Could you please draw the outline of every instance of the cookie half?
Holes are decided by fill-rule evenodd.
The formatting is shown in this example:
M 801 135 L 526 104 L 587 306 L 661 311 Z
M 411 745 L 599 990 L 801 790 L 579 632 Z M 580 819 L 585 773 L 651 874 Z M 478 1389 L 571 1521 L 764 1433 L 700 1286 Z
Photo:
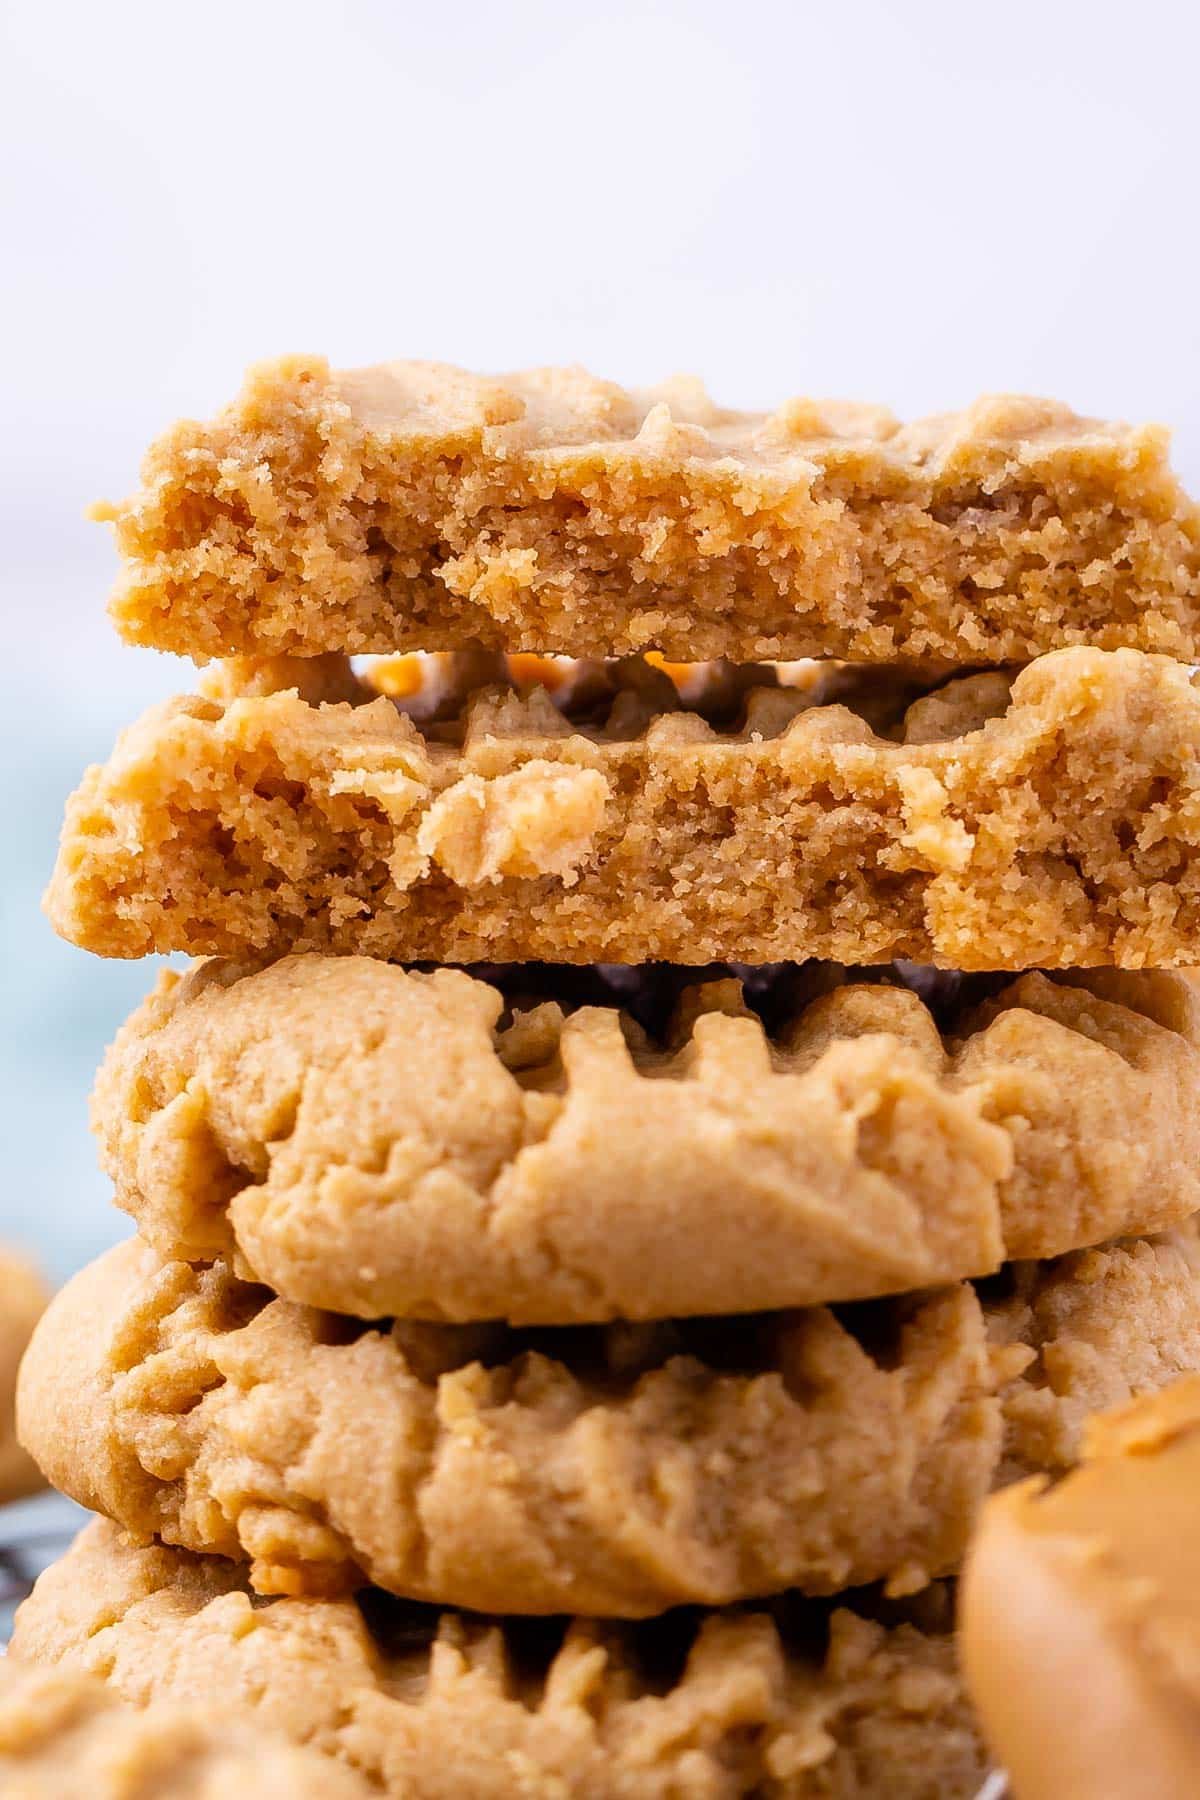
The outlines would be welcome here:
M 985 397 L 967 410 L 902 425 L 882 408 L 795 398 L 768 415 L 717 408 L 694 377 L 632 392 L 576 369 L 543 369 L 492 377 L 416 361 L 336 373 L 319 357 L 291 357 L 253 369 L 239 398 L 210 423 L 180 422 L 149 450 L 140 493 L 98 515 L 115 519 L 124 568 L 112 612 L 127 639 L 201 657 L 243 652 L 451 648 L 475 641 L 503 648 L 614 655 L 655 645 L 677 656 L 845 656 L 868 661 L 918 655 L 1020 661 L 1071 641 L 1137 645 L 1195 660 L 1200 639 L 1200 522 L 1168 464 L 1166 432 L 1083 419 L 1055 402 L 1010 396 Z
M 120 1702 L 113 1688 L 83 1673 L 22 1663 L 9 1654 L 0 1665 L 0 1790 L 22 1800 L 243 1800 L 251 1791 L 262 1800 L 366 1800 L 370 1790 L 354 1771 L 266 1726 L 268 1710 L 261 1708 L 261 1721 L 231 1705 L 228 1685 L 215 1683 L 205 1702 L 192 1693 L 185 1700 L 156 1702 L 141 1711 Z
M 879 682 L 835 670 L 801 688 L 752 689 L 740 723 L 717 729 L 699 712 L 681 712 L 673 683 L 644 664 L 596 705 L 483 689 L 446 722 L 420 727 L 389 699 L 313 704 L 297 691 L 167 702 L 134 725 L 70 800 L 47 910 L 62 935 L 99 954 L 130 957 L 154 951 L 243 954 L 303 948 L 413 960 L 760 962 L 817 957 L 862 964 L 902 958 L 964 969 L 1179 966 L 1200 958 L 1200 694 L 1183 665 L 1136 652 L 1071 649 L 1041 659 L 1012 679 L 998 673 L 959 678 L 906 706 L 911 687 L 892 684 L 896 705 L 880 710 Z
M 971 1800 L 983 1777 L 983 1758 L 955 1668 L 946 1597 L 933 1592 L 918 1606 L 816 1606 L 790 1598 L 758 1611 L 675 1615 L 637 1625 L 564 1620 L 503 1622 L 407 1606 L 371 1589 L 356 1601 L 252 1598 L 233 1565 L 155 1546 L 137 1547 L 106 1522 L 96 1522 L 40 1581 L 19 1615 L 12 1653 L 21 1663 L 97 1672 L 135 1705 L 207 1697 L 224 1708 L 251 1707 L 271 1725 L 358 1772 L 374 1793 L 406 1800 L 510 1800 L 516 1774 L 528 1800 L 675 1800 L 678 1795 L 844 1800 L 885 1793 L 893 1800 Z
M 411 972 L 370 959 L 303 955 L 261 969 L 219 960 L 169 975 L 123 1028 L 97 1080 L 92 1115 L 118 1199 L 164 1256 L 198 1262 L 221 1255 L 286 1298 L 357 1316 L 568 1324 L 760 1310 L 860 1299 L 990 1273 L 1005 1259 L 1047 1257 L 1120 1235 L 1158 1231 L 1200 1210 L 1200 987 L 1184 974 L 1107 972 L 1003 981 L 941 980 L 919 971 L 856 982 L 825 964 L 687 986 L 667 971 L 512 969 L 482 980 L 460 971 Z
M 715 1605 L 795 1587 L 820 1594 L 879 1579 L 903 1593 L 955 1568 L 986 1492 L 1015 1473 L 1070 1465 L 1083 1414 L 1200 1366 L 1200 1308 L 1195 1231 L 1010 1268 L 981 1293 L 969 1284 L 853 1307 L 646 1325 L 550 1329 L 359 1322 L 285 1302 L 215 1266 L 163 1263 L 136 1239 L 109 1252 L 62 1291 L 38 1331 L 22 1368 L 19 1415 L 22 1438 L 56 1486 L 134 1530 L 245 1562 L 260 1592 L 340 1593 L 369 1581 L 398 1594 L 482 1611 L 645 1616 L 682 1602 Z

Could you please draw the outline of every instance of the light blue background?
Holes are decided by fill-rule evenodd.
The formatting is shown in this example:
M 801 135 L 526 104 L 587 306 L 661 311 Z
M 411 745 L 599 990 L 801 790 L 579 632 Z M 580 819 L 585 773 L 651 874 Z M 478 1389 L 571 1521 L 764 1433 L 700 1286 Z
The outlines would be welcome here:
M 1 1233 L 31 1243 L 59 1277 L 123 1230 L 95 1168 L 84 1100 L 102 1046 L 153 978 L 148 965 L 103 964 L 57 942 L 37 911 L 67 790 L 144 704 L 189 682 L 188 668 L 118 648 L 101 611 L 114 564 L 105 531 L 81 520 L 86 501 L 128 491 L 144 444 L 178 413 L 207 414 L 232 393 L 246 362 L 288 350 L 323 350 L 341 364 L 430 354 L 484 369 L 576 360 L 626 382 L 695 368 L 727 404 L 768 405 L 799 391 L 883 401 L 904 415 L 960 405 L 989 387 L 1058 394 L 1085 411 L 1172 422 L 1184 472 L 1200 473 L 1196 210 L 1199 17 L 1185 5 L 1013 1 L 1003 6 L 618 1 L 595 9 L 544 3 L 430 5 L 212 0 L 200 11 L 143 0 L 8 7 L 0 32 L 0 158 L 4 171 L 0 468 L 3 655 L 0 659 L 0 990 Z
M 84 660 L 101 678 L 88 686 L 79 667 L 62 683 L 48 657 L 32 684 L 7 659 L 0 688 L 0 841 L 5 867 L 0 892 L 4 1028 L 0 1044 L 0 1119 L 5 1155 L 5 1179 L 0 1184 L 0 1237 L 29 1245 L 57 1281 L 127 1230 L 127 1222 L 111 1208 L 87 1125 L 86 1099 L 98 1059 L 122 1018 L 154 981 L 154 964 L 109 962 L 86 955 L 56 938 L 40 911 L 41 893 L 53 861 L 63 803 L 86 762 L 106 755 L 119 724 L 156 691 L 168 691 L 179 677 L 162 659 L 130 655 L 131 667 L 116 680 L 116 657 L 106 646 Z M 51 629 L 75 603 L 44 569 L 23 590 Z M 101 610 L 93 572 L 93 612 Z M 76 655 L 64 633 L 63 657 Z

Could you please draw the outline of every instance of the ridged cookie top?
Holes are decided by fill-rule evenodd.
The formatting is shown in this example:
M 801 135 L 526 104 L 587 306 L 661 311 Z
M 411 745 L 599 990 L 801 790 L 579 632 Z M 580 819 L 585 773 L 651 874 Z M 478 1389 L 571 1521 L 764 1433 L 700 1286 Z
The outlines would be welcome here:
M 782 968 L 688 986 L 687 971 L 523 969 L 413 973 L 369 958 L 300 956 L 263 968 L 214 960 L 160 985 L 122 1030 L 99 1075 L 92 1114 L 117 1198 L 163 1255 L 203 1261 L 221 1253 L 286 1297 L 346 1314 L 565 1323 L 742 1311 L 855 1299 L 989 1273 L 1005 1258 L 1054 1255 L 1117 1235 L 1159 1230 L 1200 1209 L 1200 993 L 1188 976 L 1167 974 L 959 981 L 921 971 L 866 972 L 862 981 L 828 965 Z
M 541 370 L 491 379 L 444 366 L 401 362 L 339 375 L 319 358 L 294 357 L 253 369 L 239 399 L 208 425 L 182 422 L 148 452 L 139 494 L 100 515 L 115 519 L 124 568 L 113 611 L 128 638 L 194 655 L 453 648 L 476 642 L 495 648 L 612 656 L 656 646 L 677 658 L 841 656 L 863 661 L 932 656 L 977 663 L 1022 660 L 1075 641 L 1194 654 L 1200 613 L 1200 525 L 1167 462 L 1165 432 L 1083 419 L 1055 402 L 1008 396 L 986 398 L 964 411 L 902 425 L 882 408 L 797 398 L 765 414 L 720 409 L 692 379 L 634 393 L 576 370 Z
M 372 1589 L 351 1602 L 253 1598 L 233 1565 L 155 1546 L 136 1547 L 106 1522 L 96 1522 L 40 1581 L 18 1618 L 13 1650 L 24 1660 L 100 1672 L 117 1692 L 138 1704 L 201 1694 L 236 1696 L 266 1721 L 352 1769 L 386 1800 L 513 1800 L 514 1768 L 526 1800 L 677 1800 L 682 1792 L 729 1800 L 860 1800 L 864 1791 L 900 1800 L 971 1800 L 982 1777 L 982 1757 L 954 1667 L 948 1596 L 936 1589 L 909 1606 L 857 1594 L 835 1609 L 786 1596 L 768 1608 L 703 1615 L 687 1612 L 636 1625 L 580 1620 L 496 1620 L 403 1605 Z
M 956 1568 L 983 1496 L 1009 1474 L 1070 1464 L 1085 1413 L 1200 1366 L 1200 1303 L 1194 1226 L 1177 1234 L 1089 1251 L 1051 1263 L 1015 1265 L 979 1292 L 967 1284 L 853 1307 L 629 1325 L 552 1328 L 362 1322 L 286 1302 L 233 1277 L 226 1265 L 163 1264 L 137 1239 L 115 1248 L 62 1291 L 39 1328 L 21 1369 L 21 1434 L 53 1482 L 82 1503 L 173 1544 L 246 1562 L 260 1592 L 339 1594 L 369 1581 L 400 1595 L 483 1611 L 644 1617 L 685 1601 L 713 1605 L 797 1587 L 818 1594 L 880 1579 L 902 1594 Z

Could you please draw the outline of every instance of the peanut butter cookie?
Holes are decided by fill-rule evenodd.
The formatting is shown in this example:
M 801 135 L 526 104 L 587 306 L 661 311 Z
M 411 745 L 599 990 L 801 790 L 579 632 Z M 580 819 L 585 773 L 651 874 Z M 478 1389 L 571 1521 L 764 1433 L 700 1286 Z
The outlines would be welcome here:
M 1200 961 L 1200 691 L 1183 665 L 1129 650 L 1068 649 L 1039 660 L 1013 678 L 998 672 L 957 678 L 913 697 L 912 676 L 832 669 L 798 686 L 749 687 L 732 723 L 710 724 L 702 694 L 687 711 L 666 672 L 635 661 L 600 688 L 573 685 L 564 696 L 464 688 L 452 716 L 419 721 L 367 682 L 357 704 L 258 690 L 239 698 L 185 697 L 153 710 L 123 736 L 106 766 L 91 768 L 69 806 L 47 910 L 62 935 L 102 955 L 275 953 L 301 948 L 417 961 L 766 961 L 814 957 L 869 964 L 900 957 L 959 969 L 1180 966 Z M 326 667 L 315 691 L 339 691 Z
M 715 1605 L 795 1587 L 820 1594 L 879 1579 L 901 1594 L 955 1568 L 988 1489 L 1017 1473 L 1070 1465 L 1084 1414 L 1200 1367 L 1200 1302 L 1194 1229 L 1037 1264 L 1012 1265 L 981 1294 L 968 1284 L 855 1307 L 645 1325 L 547 1329 L 360 1322 L 288 1303 L 233 1277 L 224 1265 L 165 1264 L 136 1239 L 106 1254 L 53 1301 L 23 1364 L 19 1400 L 21 1437 L 56 1486 L 136 1531 L 247 1563 L 260 1592 L 340 1593 L 369 1581 L 398 1594 L 482 1611 L 645 1616 L 686 1601 Z
M 210 1695 L 222 1708 L 252 1706 L 270 1725 L 353 1769 L 385 1800 L 603 1800 L 677 1800 L 682 1793 L 712 1800 L 856 1800 L 885 1793 L 891 1800 L 972 1800 L 985 1764 L 954 1665 L 946 1597 L 933 1590 L 918 1606 L 870 1605 L 868 1595 L 832 1609 L 788 1597 L 760 1610 L 678 1614 L 637 1625 L 584 1621 L 497 1621 L 412 1607 L 370 1590 L 353 1600 L 254 1599 L 232 1564 L 155 1546 L 139 1547 L 98 1521 L 42 1579 L 20 1612 L 12 1654 L 22 1662 L 100 1673 L 121 1696 L 141 1706 Z
M 719 409 L 693 378 L 634 393 L 575 369 L 545 369 L 491 378 L 436 364 L 398 362 L 337 374 L 319 357 L 290 357 L 252 370 L 240 398 L 209 425 L 181 422 L 149 450 L 140 491 L 124 505 L 96 510 L 115 522 L 124 565 L 112 612 L 127 639 L 204 658 L 226 654 L 488 647 L 608 656 L 655 646 L 679 658 L 729 656 L 741 661 L 821 655 L 875 661 L 928 656 L 980 662 L 1022 661 L 1072 642 L 1151 649 L 1194 661 L 1200 653 L 1200 521 L 1168 464 L 1166 432 L 1084 419 L 1048 400 L 986 397 L 965 411 L 903 425 L 881 408 L 795 398 L 768 415 Z
M 14 1410 L 18 1368 L 31 1334 L 48 1301 L 49 1293 L 40 1274 L 22 1255 L 0 1245 L 0 1504 L 26 1496 L 44 1485 L 39 1470 L 16 1439 Z
M 863 1298 L 989 1273 L 1006 1258 L 1048 1257 L 1118 1235 L 1158 1231 L 1200 1210 L 1200 987 L 1184 974 L 1142 972 L 965 980 L 894 971 L 857 982 L 827 964 L 688 985 L 666 971 L 509 969 L 482 981 L 460 971 L 413 972 L 366 958 L 305 955 L 264 967 L 213 960 L 161 983 L 118 1035 L 98 1078 L 92 1114 L 117 1198 L 163 1255 L 196 1262 L 231 1257 L 240 1273 L 293 1300 L 357 1316 L 566 1324 L 772 1309 Z
M 14 1800 L 243 1800 L 251 1792 L 261 1800 L 367 1800 L 371 1791 L 360 1777 L 331 1758 L 292 1742 L 281 1732 L 230 1705 L 228 1686 L 215 1680 L 207 1702 L 155 1702 L 142 1711 L 121 1703 L 112 1688 L 82 1673 L 22 1664 L 9 1655 L 0 1664 L 0 1788 Z

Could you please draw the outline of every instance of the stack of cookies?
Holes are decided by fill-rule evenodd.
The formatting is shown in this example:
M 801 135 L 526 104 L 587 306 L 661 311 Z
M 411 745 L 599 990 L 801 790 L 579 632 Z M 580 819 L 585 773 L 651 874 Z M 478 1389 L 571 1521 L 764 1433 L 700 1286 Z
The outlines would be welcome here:
M 408 363 L 343 376 L 300 358 L 261 369 L 213 425 L 179 425 L 149 452 L 142 492 L 111 515 L 125 564 L 113 611 L 126 638 L 210 662 L 199 689 L 137 722 L 71 801 L 48 908 L 63 935 L 104 956 L 181 950 L 203 960 L 162 980 L 108 1052 L 93 1103 L 103 1162 L 140 1233 L 79 1276 L 49 1310 L 23 1371 L 23 1436 L 52 1481 L 102 1514 L 22 1609 L 13 1655 L 103 1676 L 126 1700 L 234 1704 L 351 1767 L 374 1792 L 410 1796 L 970 1796 L 986 1767 L 955 1669 L 950 1585 L 987 1493 L 1021 1473 L 1069 1468 L 1087 1415 L 1200 1368 L 1200 991 L 1178 967 L 1200 959 L 1200 696 L 1185 664 L 1200 644 L 1200 516 L 1169 471 L 1161 432 L 1100 425 L 1043 402 L 1000 400 L 907 427 L 869 408 L 794 402 L 766 418 L 717 410 L 691 382 L 640 395 L 561 370 L 495 381 Z

